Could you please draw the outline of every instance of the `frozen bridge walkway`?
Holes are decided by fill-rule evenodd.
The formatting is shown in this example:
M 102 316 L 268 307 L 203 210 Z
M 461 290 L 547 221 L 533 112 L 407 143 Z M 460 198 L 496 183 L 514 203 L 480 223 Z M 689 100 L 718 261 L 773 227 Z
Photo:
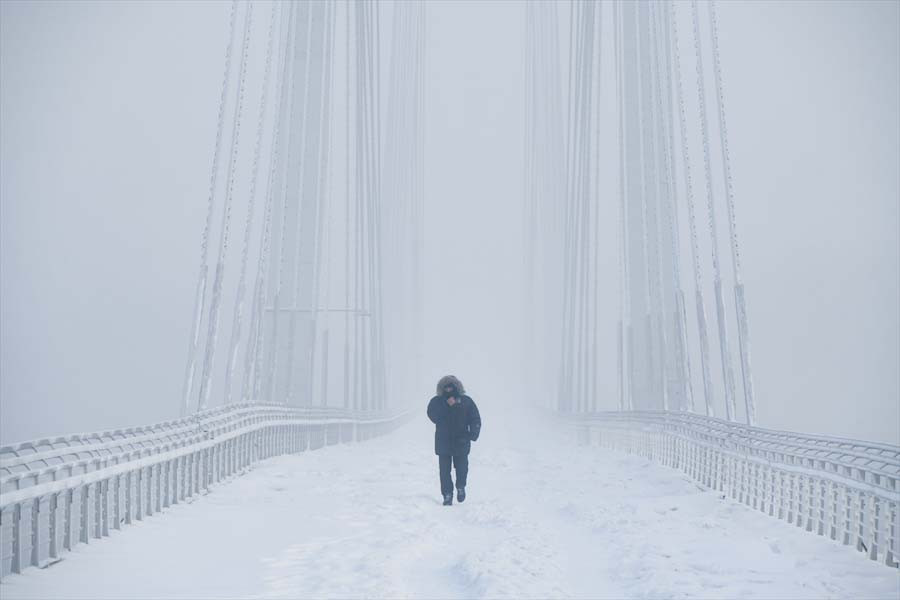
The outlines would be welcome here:
M 271 458 L 193 502 L 169 507 L 166 515 L 147 519 L 97 544 L 80 545 L 48 570 L 31 569 L 3 581 L 3 598 L 276 597 L 397 598 L 611 597 L 896 598 L 900 574 L 847 547 L 814 535 L 697 486 L 682 473 L 640 458 L 575 444 L 564 431 L 527 412 L 501 425 L 487 413 L 485 435 L 473 446 L 468 500 L 448 508 L 440 505 L 431 426 L 424 414 L 391 434 L 356 444 L 340 444 L 305 453 Z

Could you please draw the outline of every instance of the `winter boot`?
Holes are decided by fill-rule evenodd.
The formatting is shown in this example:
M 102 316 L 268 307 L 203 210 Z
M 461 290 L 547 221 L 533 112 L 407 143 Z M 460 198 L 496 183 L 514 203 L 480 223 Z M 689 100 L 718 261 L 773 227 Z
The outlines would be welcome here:
M 443 504 L 444 506 L 448 506 L 452 505 L 453 496 L 451 492 L 450 494 L 447 494 L 443 495 Z
M 464 487 L 458 487 L 457 490 L 457 498 L 458 502 L 462 502 L 464 501 L 466 496 L 465 489 Z

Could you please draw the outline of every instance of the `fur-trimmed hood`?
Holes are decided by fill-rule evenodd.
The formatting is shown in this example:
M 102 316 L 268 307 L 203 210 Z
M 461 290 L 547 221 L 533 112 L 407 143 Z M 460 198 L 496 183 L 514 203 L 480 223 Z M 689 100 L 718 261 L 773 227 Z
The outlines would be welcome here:
M 439 380 L 436 387 L 436 393 L 438 396 L 442 395 L 444 387 L 448 385 L 455 385 L 459 394 L 465 394 L 465 389 L 461 381 L 453 375 L 446 375 Z

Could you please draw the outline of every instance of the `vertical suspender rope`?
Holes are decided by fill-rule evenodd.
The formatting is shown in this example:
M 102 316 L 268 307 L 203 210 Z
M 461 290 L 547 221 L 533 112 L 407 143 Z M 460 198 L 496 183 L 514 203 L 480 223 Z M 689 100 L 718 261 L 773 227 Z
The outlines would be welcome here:
M 196 290 L 190 341 L 182 397 L 180 414 L 183 418 L 188 413 L 195 371 L 195 356 L 198 349 L 208 275 L 208 240 L 214 211 L 222 134 L 224 126 L 224 112 L 229 86 L 232 51 L 234 40 L 237 5 L 237 0 L 232 0 L 230 13 L 228 42 L 225 54 L 225 65 L 217 119 L 217 128 L 210 179 L 207 210 L 204 228 L 201 237 L 201 251 L 200 272 Z
M 678 198 L 675 177 L 674 115 L 672 77 L 672 55 L 671 34 L 668 4 L 661 4 L 658 25 L 660 39 L 663 44 L 660 56 L 664 57 L 664 62 L 661 66 L 665 73 L 665 93 L 659 96 L 666 98 L 661 110 L 665 118 L 666 136 L 665 150 L 666 178 L 670 202 L 669 225 L 671 236 L 671 250 L 673 258 L 673 271 L 675 299 L 675 312 L 674 316 L 677 359 L 682 381 L 683 405 L 679 408 L 683 410 L 694 411 L 694 405 L 691 364 L 687 341 L 687 326 L 684 294 L 681 281 L 680 242 L 680 230 L 678 214 Z
M 355 322 L 356 318 L 355 312 L 351 316 L 351 287 L 350 283 L 351 245 L 350 225 L 351 215 L 351 164 L 352 160 L 351 147 L 351 79 L 350 74 L 352 69 L 351 56 L 351 2 L 345 2 L 345 11 L 346 72 L 345 83 L 346 106 L 345 123 L 346 128 L 345 145 L 345 237 L 344 241 L 345 261 L 344 279 L 345 299 L 344 357 L 343 368 L 343 404 L 345 409 L 351 408 L 350 372 L 351 355 L 350 350 L 350 340 L 351 322 Z
M 654 386 L 652 382 L 655 375 L 653 347 L 653 328 L 651 290 L 651 272 L 648 236 L 647 185 L 646 152 L 644 137 L 646 126 L 643 106 L 645 102 L 643 84 L 644 74 L 641 65 L 645 52 L 641 39 L 640 6 L 636 6 L 635 11 L 635 36 L 637 57 L 636 62 L 636 83 L 637 109 L 638 119 L 636 136 L 638 140 L 639 158 L 640 190 L 642 221 L 642 253 L 644 261 L 643 269 L 645 282 L 644 299 L 646 307 L 645 324 L 646 361 L 644 371 L 647 377 L 644 383 L 646 394 L 646 400 L 653 400 Z
M 540 170 L 540 203 L 536 217 L 543 225 L 539 230 L 542 254 L 540 269 L 540 295 L 543 308 L 541 337 L 537 343 L 542 352 L 537 356 L 541 395 L 552 398 L 552 380 L 548 366 L 554 363 L 556 349 L 549 342 L 561 324 L 559 310 L 562 305 L 557 276 L 561 259 L 562 221 L 559 201 L 561 188 L 564 183 L 561 169 L 565 166 L 562 148 L 567 134 L 562 117 L 561 86 L 559 75 L 558 21 L 557 2 L 545 1 L 540 5 L 543 13 L 537 21 L 540 33 L 540 83 L 536 90 L 540 92 L 540 140 L 537 144 L 536 164 Z
M 573 134 L 572 201 L 572 235 L 570 244 L 571 268 L 570 284 L 571 288 L 571 309 L 569 323 L 570 367 L 570 394 L 571 410 L 576 411 L 580 410 L 581 395 L 579 371 L 580 354 L 577 342 L 581 304 L 579 262 L 581 237 L 580 228 L 583 219 L 581 201 L 582 193 L 581 182 L 584 129 L 584 101 L 586 49 L 586 14 L 588 4 L 585 2 L 579 14 L 579 42 L 578 55 L 580 59 L 576 61 L 579 66 L 576 72 L 577 82 L 576 87 L 577 109 L 575 114 L 577 126 Z
M 581 388 L 581 412 L 588 411 L 591 400 L 591 383 L 596 367 L 591 349 L 592 321 L 592 305 L 591 282 L 596 279 L 591 254 L 591 248 L 594 237 L 593 225 L 595 208 L 594 204 L 595 196 L 592 182 L 597 173 L 594 160 L 597 120 L 594 116 L 597 82 L 596 71 L 597 47 L 596 40 L 598 36 L 597 15 L 602 5 L 591 3 L 586 28 L 588 56 L 586 71 L 587 76 L 586 93 L 582 164 L 582 207 L 581 230 L 582 234 L 580 280 L 581 290 L 581 304 L 579 330 L 579 343 L 581 358 L 578 368 Z
M 697 2 L 692 0 L 692 11 L 698 84 L 699 107 L 706 181 L 708 214 L 711 239 L 714 280 L 721 361 L 724 378 L 726 418 L 730 421 L 735 420 L 735 406 L 733 373 L 727 335 L 727 325 L 722 290 L 722 285 L 718 252 L 718 240 L 710 161 L 709 138 L 706 109 L 704 77 Z
M 377 51 L 380 45 L 379 20 L 379 5 L 375 3 L 367 4 L 367 61 L 369 88 L 367 117 L 369 124 L 368 148 L 369 152 L 369 171 L 367 207 L 369 213 L 368 228 L 369 240 L 368 257 L 369 271 L 368 275 L 370 315 L 369 320 L 370 342 L 370 381 L 372 397 L 372 408 L 377 411 L 382 408 L 384 399 L 382 370 L 383 364 L 381 337 L 381 314 L 380 268 L 381 256 L 380 229 L 381 225 L 379 192 L 380 186 L 380 143 L 379 118 L 380 114 L 379 101 L 379 67 L 377 59 Z
M 361 48 L 362 43 L 361 24 L 363 5 L 357 1 L 354 8 L 355 36 L 354 40 L 355 58 L 355 116 L 354 145 L 355 149 L 354 190 L 354 210 L 355 214 L 354 225 L 355 232 L 354 241 L 354 291 L 355 301 L 354 342 L 353 346 L 354 364 L 353 383 L 354 409 L 365 410 L 367 407 L 362 396 L 365 388 L 363 381 L 365 365 L 362 350 L 362 329 L 360 320 L 362 315 L 362 276 L 361 272 L 363 252 L 362 245 L 362 201 L 361 194 L 363 165 L 361 137 L 365 134 L 361 121 L 362 115 L 361 108 L 363 83 L 362 79 Z
M 377 149 L 378 142 L 377 133 L 377 97 L 377 86 L 374 54 L 377 43 L 376 28 L 376 5 L 366 3 L 366 19 L 365 24 L 367 33 L 366 60 L 368 82 L 366 116 L 368 127 L 367 149 L 368 153 L 368 173 L 366 201 L 368 245 L 367 252 L 368 274 L 369 336 L 369 390 L 371 394 L 370 408 L 377 411 L 380 407 L 380 391 L 378 337 L 378 328 L 377 257 L 378 253 L 377 230 L 377 174 L 378 170 Z
M 368 379 L 367 333 L 368 323 L 362 319 L 367 318 L 370 307 L 367 302 L 366 273 L 366 251 L 367 247 L 366 232 L 366 195 L 368 180 L 368 157 L 366 140 L 367 126 L 365 119 L 366 110 L 367 76 L 365 59 L 366 43 L 365 29 L 366 7 L 364 0 L 357 0 L 356 19 L 357 34 L 356 38 L 357 80 L 356 92 L 357 128 L 355 135 L 355 143 L 357 150 L 356 177 L 356 201 L 357 205 L 356 240 L 356 268 L 358 308 L 356 336 L 357 372 L 354 378 L 361 410 L 369 410 L 368 395 L 369 390 Z
M 656 317 L 658 324 L 657 334 L 660 361 L 658 374 L 659 388 L 663 410 L 669 410 L 668 368 L 671 361 L 667 346 L 665 290 L 662 273 L 663 269 L 661 216 L 663 188 L 663 180 L 660 167 L 660 146 L 658 133 L 661 129 L 657 112 L 659 91 L 657 87 L 659 76 L 656 68 L 657 62 L 657 53 L 656 34 L 653 26 L 655 10 L 653 3 L 647 3 L 647 28 L 648 46 L 647 67 L 649 78 L 647 88 L 649 105 L 647 109 L 650 116 L 649 133 L 652 162 L 653 188 L 654 237 L 653 241 L 655 273 L 653 280 L 656 288 Z
M 587 88 L 587 42 L 588 20 L 586 16 L 589 4 L 585 4 L 579 15 L 579 42 L 576 78 L 576 111 L 575 116 L 577 125 L 573 133 L 574 146 L 572 176 L 572 230 L 570 246 L 571 260 L 570 284 L 572 288 L 569 328 L 569 341 L 570 351 L 569 368 L 570 392 L 570 411 L 580 411 L 582 398 L 581 379 L 578 367 L 581 357 L 580 348 L 577 343 L 577 334 L 581 332 L 580 319 L 583 302 L 578 269 L 583 237 L 579 226 L 583 223 L 583 196 L 584 150 L 586 102 L 588 97 Z
M 376 155 L 375 164 L 376 168 L 373 189 L 375 196 L 375 230 L 377 235 L 374 256 L 376 267 L 376 288 L 375 292 L 376 308 L 375 324 L 377 336 L 377 370 L 378 380 L 376 388 L 379 395 L 378 406 L 381 411 L 387 408 L 387 394 L 385 374 L 386 365 L 384 341 L 383 300 L 383 237 L 382 233 L 383 213 L 381 190 L 382 167 L 381 94 L 380 88 L 382 79 L 380 54 L 381 42 L 381 33 L 380 4 L 374 5 L 374 52 L 373 59 L 375 71 L 374 101 L 375 133 L 374 147 Z
M 285 160 L 278 179 L 279 195 L 281 202 L 281 220 L 278 245 L 279 249 L 278 264 L 275 274 L 272 316 L 272 334 L 270 339 L 263 394 L 267 402 L 275 402 L 277 366 L 278 360 L 278 323 L 280 314 L 283 288 L 283 277 L 285 262 L 285 245 L 287 234 L 289 199 L 287 192 L 287 185 L 293 156 L 294 118 L 294 106 L 295 96 L 298 25 L 295 3 L 291 3 L 289 31 L 288 57 L 285 63 L 285 71 L 289 74 L 290 84 L 287 88 L 288 92 L 286 109 L 287 127 L 284 135 L 285 141 Z
M 594 247 L 593 258 L 593 265 L 590 271 L 593 282 L 592 315 L 593 321 L 589 371 L 592 377 L 590 396 L 590 410 L 595 412 L 597 408 L 599 385 L 598 381 L 599 375 L 598 349 L 599 331 L 599 309 L 600 215 L 600 173 L 599 168 L 600 162 L 600 119 L 596 116 L 596 121 L 594 142 L 596 155 L 592 161 L 592 171 L 595 175 L 594 198 L 594 218 L 592 222 L 594 229 L 591 239 Z M 601 104 L 602 60 L 603 4 L 598 2 L 597 7 L 596 38 L 596 91 L 596 111 L 599 112 Z
M 384 155 L 385 172 L 381 182 L 380 197 L 389 199 L 382 215 L 382 223 L 379 233 L 382 238 L 386 266 L 383 270 L 388 296 L 387 304 L 393 305 L 396 314 L 409 311 L 404 296 L 406 280 L 403 276 L 406 264 L 398 246 L 399 240 L 409 233 L 403 229 L 403 217 L 408 199 L 405 186 L 406 179 L 401 172 L 400 164 L 408 165 L 408 161 L 402 150 L 407 148 L 409 143 L 405 136 L 411 116 L 405 102 L 410 76 L 404 68 L 409 52 L 407 47 L 408 35 L 408 5 L 394 4 L 391 16 L 391 47 L 389 57 Z M 409 358 L 405 353 L 407 349 L 407 322 L 396 321 L 393 314 L 388 327 L 393 356 L 405 361 Z M 390 373 L 388 380 L 395 374 Z
M 656 170 L 656 219 L 657 277 L 660 299 L 660 336 L 665 368 L 661 371 L 666 409 L 682 410 L 685 395 L 683 385 L 680 389 L 672 385 L 673 381 L 679 385 L 684 383 L 684 369 L 679 350 L 679 338 L 672 333 L 679 331 L 677 313 L 671 309 L 677 305 L 678 280 L 677 261 L 677 248 L 674 243 L 675 233 L 672 218 L 673 199 L 671 193 L 671 180 L 667 159 L 667 125 L 663 85 L 664 79 L 660 31 L 658 26 L 661 3 L 650 3 L 649 8 L 648 25 L 651 47 L 650 64 L 651 76 L 651 95 L 653 102 L 651 109 L 653 120 L 653 141 Z M 673 269 L 667 273 L 665 267 L 666 234 L 668 234 L 669 250 Z M 672 293 L 670 300 L 666 284 L 670 284 Z
M 570 342 L 573 346 L 572 355 L 571 376 L 574 381 L 573 399 L 575 411 L 580 411 L 583 399 L 582 380 L 580 367 L 582 358 L 581 347 L 579 343 L 583 328 L 582 312 L 584 304 L 583 293 L 583 279 L 580 272 L 581 263 L 579 259 L 583 251 L 584 235 L 582 227 L 585 221 L 584 208 L 585 138 L 588 136 L 586 118 L 587 111 L 586 107 L 589 97 L 589 70 L 587 33 L 589 29 L 589 23 L 587 15 L 589 4 L 585 4 L 580 21 L 580 49 L 581 55 L 578 92 L 579 100 L 577 117 L 579 125 L 576 131 L 576 150 L 573 177 L 573 194 L 574 206 L 572 258 L 572 282 L 574 294 L 570 333 Z
M 276 81 L 272 131 L 269 155 L 269 168 L 267 177 L 264 221 L 260 241 L 260 251 L 257 261 L 257 270 L 252 301 L 249 337 L 245 359 L 242 392 L 242 402 L 257 401 L 260 396 L 262 349 L 264 337 L 265 291 L 271 246 L 271 236 L 276 183 L 279 163 L 282 113 L 286 76 L 285 67 L 287 63 L 288 42 L 290 29 L 290 12 L 285 13 L 282 5 L 278 3 L 280 18 L 278 52 L 278 64 L 276 68 Z
M 288 345 L 286 361 L 285 402 L 291 404 L 298 404 L 294 384 L 294 358 L 296 343 L 296 322 L 298 311 L 304 308 L 298 302 L 301 289 L 301 275 L 303 228 L 303 209 L 306 190 L 307 149 L 309 142 L 307 127 L 309 119 L 311 94 L 310 87 L 310 69 L 312 46 L 313 13 L 316 6 L 314 3 L 304 3 L 306 14 L 305 44 L 306 50 L 304 56 L 302 101 L 300 107 L 302 113 L 298 145 L 299 163 L 296 169 L 296 219 L 294 225 L 295 236 L 294 241 L 292 279 L 293 288 L 291 297 L 292 309 L 289 316 Z
M 570 378 L 568 360 L 568 318 L 571 293 L 570 286 L 570 259 L 569 252 L 571 233 L 571 211 L 572 181 L 571 172 L 573 160 L 574 128 L 574 106 L 576 69 L 575 65 L 578 59 L 575 19 L 580 5 L 574 0 L 570 0 L 570 7 L 568 87 L 565 176 L 563 243 L 563 276 L 562 329 L 560 337 L 560 349 L 558 407 L 561 412 L 568 412 L 570 391 Z
M 617 0 L 614 5 L 614 35 L 617 114 L 617 138 L 619 158 L 618 181 L 619 203 L 619 223 L 618 233 L 620 237 L 618 247 L 619 303 L 619 318 L 617 334 L 618 358 L 618 402 L 619 410 L 632 409 L 629 393 L 628 380 L 626 373 L 629 367 L 626 352 L 627 339 L 625 333 L 629 327 L 628 310 L 628 275 L 627 224 L 625 210 L 626 180 L 625 174 L 624 127 L 624 69 L 623 65 L 621 0 Z
M 589 371 L 590 366 L 589 341 L 589 298 L 590 262 L 591 184 L 593 121 L 592 117 L 593 99 L 595 4 L 590 3 L 585 25 L 586 75 L 584 88 L 585 100 L 583 107 L 584 121 L 582 140 L 581 170 L 581 203 L 582 209 L 580 221 L 581 237 L 579 246 L 580 262 L 579 284 L 580 290 L 579 322 L 577 327 L 579 360 L 576 368 L 579 384 L 579 410 L 583 412 L 587 407 L 589 388 Z
M 249 51 L 253 6 L 252 2 L 247 5 L 244 27 L 238 95 L 233 117 L 233 133 L 231 143 L 231 154 L 222 225 L 217 264 L 210 310 L 209 323 L 198 406 L 198 412 L 206 409 L 211 392 L 213 363 L 217 341 L 217 337 L 226 254 L 228 242 L 232 200 L 233 196 L 236 166 L 240 141 L 240 128 Z
M 321 70 L 317 76 L 318 94 L 317 105 L 318 123 L 310 123 L 309 130 L 303 138 L 316 141 L 310 158 L 308 150 L 302 155 L 307 158 L 303 172 L 313 171 L 313 190 L 308 190 L 303 186 L 305 196 L 309 197 L 312 204 L 311 222 L 313 226 L 310 264 L 312 271 L 310 279 L 309 299 L 306 346 L 308 353 L 305 357 L 307 361 L 306 380 L 301 383 L 303 391 L 302 396 L 295 401 L 304 405 L 312 405 L 315 379 L 315 359 L 318 340 L 317 333 L 319 313 L 318 299 L 320 247 L 323 234 L 322 219 L 322 180 L 324 176 L 324 139 L 327 120 L 325 116 L 327 97 L 327 57 L 330 3 L 315 3 L 312 8 L 319 4 L 322 10 L 321 41 Z M 310 55 L 308 59 L 309 68 L 312 69 L 312 29 L 317 27 L 311 10 Z M 312 112 L 313 94 L 309 93 L 306 112 Z M 302 252 L 297 254 L 298 266 L 306 262 Z M 306 312 L 307 305 L 298 305 Z M 299 291 L 300 278 L 298 277 L 296 284 Z
M 420 0 L 419 7 L 417 83 L 418 100 L 416 113 L 418 117 L 416 148 L 415 156 L 417 181 L 415 194 L 416 200 L 415 234 L 416 240 L 414 248 L 415 256 L 414 271 L 415 275 L 416 319 L 417 372 L 421 372 L 424 353 L 424 262 L 422 258 L 424 254 L 424 208 L 425 190 L 424 163 L 425 139 L 424 117 L 425 113 L 425 90 L 427 22 L 426 4 Z
M 328 267 L 330 260 L 330 251 L 328 245 L 331 217 L 331 170 L 331 105 L 332 93 L 335 8 L 333 3 L 326 4 L 323 61 L 323 78 L 320 123 L 320 159 L 316 194 L 319 206 L 314 268 L 312 300 L 313 304 L 312 313 L 313 318 L 310 363 L 310 382 L 308 386 L 309 392 L 314 391 L 315 370 L 317 351 L 317 339 L 319 312 L 319 298 L 322 275 L 321 271 L 325 272 L 325 299 L 322 306 L 329 311 L 328 294 Z M 328 325 L 330 320 L 326 311 L 325 316 L 326 321 L 322 339 L 323 347 L 322 381 L 323 393 L 321 400 L 321 405 L 327 405 L 327 381 Z M 324 248 L 325 266 L 320 268 Z
M 750 358 L 749 330 L 743 282 L 741 277 L 740 256 L 736 230 L 733 184 L 730 166 L 726 120 L 718 39 L 718 27 L 714 0 L 710 0 L 708 7 L 711 27 L 714 71 L 721 143 L 721 148 L 724 176 L 733 268 L 735 281 L 735 303 L 738 326 L 738 341 L 740 354 L 743 386 L 745 402 L 745 417 L 748 425 L 754 425 L 756 421 Z
M 368 126 L 366 116 L 368 109 L 368 72 L 366 58 L 368 43 L 366 32 L 367 4 L 363 1 L 357 0 L 356 20 L 357 34 L 356 39 L 357 77 L 357 118 L 358 128 L 356 135 L 357 157 L 357 209 L 359 217 L 357 224 L 357 263 L 356 267 L 360 310 L 365 311 L 367 320 L 371 318 L 371 306 L 368 301 L 366 249 L 369 241 L 366 237 L 368 221 L 367 202 L 369 179 Z M 369 378 L 370 370 L 368 348 L 369 322 L 357 319 L 358 325 L 357 352 L 359 357 L 358 364 L 359 371 L 356 377 L 359 393 L 360 408 L 370 411 L 369 396 L 371 389 Z
M 265 64 L 256 137 L 254 147 L 249 196 L 241 256 L 241 265 L 234 309 L 231 337 L 226 363 L 224 403 L 230 405 L 233 373 L 237 360 L 238 347 L 241 331 L 243 306 L 246 286 L 246 275 L 256 199 L 258 169 L 267 107 L 267 93 L 271 69 L 275 25 L 277 14 L 277 5 L 272 5 L 267 40 Z
M 525 104 L 523 129 L 524 133 L 524 166 L 522 238 L 525 244 L 524 262 L 525 274 L 524 283 L 525 311 L 521 329 L 525 332 L 524 349 L 524 371 L 530 373 L 535 371 L 534 350 L 535 341 L 533 331 L 536 320 L 534 296 L 535 292 L 534 253 L 535 241 L 533 237 L 535 217 L 534 213 L 536 181 L 535 166 L 535 99 L 536 93 L 535 84 L 534 61 L 536 53 L 533 47 L 536 39 L 534 27 L 536 4 L 532 2 L 525 4 L 525 39 L 524 54 Z
M 310 311 L 307 365 L 307 379 L 305 386 L 303 403 L 308 405 L 312 403 L 313 399 L 318 338 L 320 269 L 322 239 L 324 235 L 324 179 L 326 175 L 327 144 L 330 95 L 330 55 L 331 17 L 332 7 L 331 3 L 322 3 L 323 16 L 322 29 L 321 71 L 319 75 L 318 122 L 318 131 L 314 134 L 317 141 L 313 163 L 310 168 L 314 170 L 314 188 L 311 195 L 314 208 L 312 221 L 315 225 L 311 264 L 312 268 L 310 298 Z
M 687 132 L 686 115 L 680 57 L 677 17 L 674 0 L 670 0 L 670 23 L 672 34 L 672 52 L 676 75 L 676 93 L 679 106 L 679 125 L 686 200 L 688 212 L 697 317 L 698 322 L 701 368 L 706 416 L 714 416 L 714 407 L 710 368 L 709 345 L 706 312 L 704 302 L 700 257 L 695 211 L 694 197 Z
M 660 184 L 659 207 L 661 212 L 665 213 L 671 264 L 671 303 L 663 306 L 663 314 L 671 319 L 671 327 L 666 329 L 666 338 L 673 353 L 669 365 L 673 372 L 675 398 L 670 398 L 669 407 L 681 410 L 691 410 L 693 405 L 690 378 L 690 364 L 686 350 L 685 329 L 679 255 L 680 249 L 677 210 L 677 195 L 674 186 L 672 120 L 670 69 L 671 65 L 667 33 L 666 4 L 653 4 L 651 29 L 653 36 L 654 64 L 657 74 L 656 110 L 659 116 L 658 129 L 660 141 L 658 157 L 662 168 L 662 175 L 659 179 Z M 661 216 L 657 221 L 657 227 L 660 231 L 659 242 L 663 243 Z M 660 261 L 660 278 L 664 277 Z

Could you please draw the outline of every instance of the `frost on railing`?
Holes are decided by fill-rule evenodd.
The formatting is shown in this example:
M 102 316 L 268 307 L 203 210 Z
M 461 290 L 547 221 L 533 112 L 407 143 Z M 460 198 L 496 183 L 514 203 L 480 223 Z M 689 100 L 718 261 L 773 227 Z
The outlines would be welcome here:
M 578 428 L 581 441 L 642 456 L 681 470 L 701 484 L 762 512 L 808 531 L 854 547 L 873 559 L 897 568 L 900 555 L 900 446 L 763 429 L 690 413 L 663 411 L 633 411 L 566 415 Z
M 300 452 L 342 442 L 359 441 L 387 433 L 408 420 L 411 413 L 355 412 L 332 408 L 298 408 L 281 405 L 237 404 L 208 410 L 191 417 L 152 426 L 37 440 L 0 448 L 0 576 L 19 572 L 29 566 L 45 567 L 59 560 L 62 554 L 80 543 L 88 543 L 132 523 L 186 500 L 220 482 L 244 473 L 255 462 L 273 456 Z

